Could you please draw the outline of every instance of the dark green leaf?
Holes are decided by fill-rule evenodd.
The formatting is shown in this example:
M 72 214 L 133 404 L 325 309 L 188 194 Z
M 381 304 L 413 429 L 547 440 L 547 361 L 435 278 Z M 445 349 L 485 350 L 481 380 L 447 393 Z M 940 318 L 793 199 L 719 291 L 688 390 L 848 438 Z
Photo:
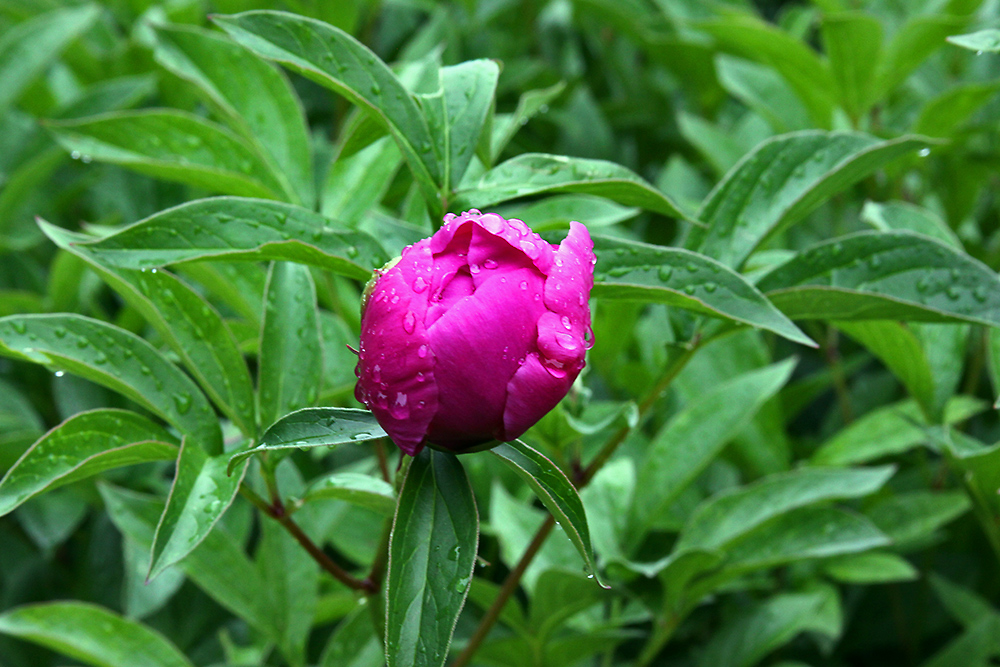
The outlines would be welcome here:
M 384 651 L 374 629 L 370 612 L 366 605 L 361 605 L 342 622 L 331 635 L 317 667 L 381 667 L 385 664 Z
M 256 446 L 233 456 L 229 466 L 230 472 L 238 464 L 252 455 L 272 450 L 340 445 L 387 437 L 385 432 L 379 425 L 373 414 L 365 410 L 345 408 L 306 408 L 287 415 L 276 422 L 262 435 Z
M 548 104 L 560 95 L 566 87 L 565 82 L 560 82 L 552 86 L 542 89 L 527 91 L 520 96 L 517 107 L 512 114 L 497 114 L 492 128 L 491 149 L 491 163 L 495 162 L 518 131 L 532 118 L 539 113 L 544 113 L 548 108 Z
M 928 490 L 902 493 L 879 502 L 867 512 L 869 518 L 898 545 L 924 538 L 969 510 L 970 502 L 966 494 L 960 491 L 933 492 Z
M 234 475 L 227 474 L 228 454 L 212 456 L 207 454 L 201 448 L 190 446 L 186 440 L 182 444 L 174 480 L 152 542 L 149 578 L 153 578 L 169 566 L 183 559 L 202 542 L 233 501 L 246 470 L 246 463 L 238 467 Z
M 516 198 L 549 193 L 579 193 L 600 196 L 627 206 L 636 206 L 673 218 L 682 219 L 686 217 L 671 200 L 634 172 L 623 166 L 607 161 L 533 153 L 526 153 L 505 162 L 488 171 L 456 195 L 456 206 L 481 208 Z
M 280 203 L 241 198 L 220 197 L 194 201 L 160 212 L 106 238 L 87 244 L 86 250 L 103 263 L 126 268 L 141 269 L 208 258 L 251 260 L 285 260 L 310 264 L 361 280 L 368 280 L 373 268 L 383 265 L 388 259 L 373 237 L 363 233 L 330 229 L 326 218 L 302 208 Z
M 684 246 L 714 258 L 730 267 L 739 268 L 755 249 L 773 235 L 802 219 L 819 205 L 897 157 L 928 146 L 922 139 L 906 136 L 885 142 L 861 133 L 805 131 L 775 137 L 764 142 L 741 160 L 710 193 L 697 216 L 708 227 L 692 227 Z
M 622 299 L 665 303 L 703 314 L 770 330 L 793 341 L 814 347 L 814 342 L 784 316 L 747 280 L 729 268 L 709 258 L 684 249 L 652 245 L 600 236 L 594 236 L 596 262 L 592 296 L 604 299 Z
M 402 156 L 397 144 L 389 137 L 383 137 L 357 151 L 347 155 L 341 153 L 330 167 L 322 193 L 321 208 L 323 215 L 354 226 L 380 202 L 402 162 Z
M 19 607 L 0 615 L 0 632 L 42 645 L 96 667 L 193 667 L 191 663 L 180 650 L 159 633 L 137 622 L 126 619 L 99 606 L 78 602 L 52 602 Z
M 772 68 L 756 64 L 750 61 L 723 55 L 716 57 L 716 66 L 720 83 L 727 91 L 766 119 L 776 131 L 781 133 L 810 128 L 809 112 L 784 79 Z
M 468 593 L 476 560 L 479 531 L 479 520 L 472 488 L 458 459 L 452 454 L 424 449 L 411 463 L 401 490 L 392 532 L 387 582 L 386 639 L 386 655 L 388 667 L 439 667 L 445 663 L 455 625 Z
M 878 231 L 908 231 L 929 236 L 961 251 L 963 245 L 955 232 L 940 217 L 928 210 L 907 202 L 895 201 L 880 203 L 867 201 L 861 211 L 861 219 Z
M 45 365 L 53 370 L 71 373 L 105 386 L 124 395 L 162 417 L 191 439 L 195 446 L 210 452 L 222 452 L 222 439 L 217 418 L 209 403 L 194 382 L 143 339 L 115 326 L 77 315 L 25 315 L 0 318 L 0 353 Z
M 261 425 L 269 425 L 288 412 L 308 406 L 317 399 L 322 377 L 322 353 L 316 304 L 316 288 L 308 267 L 287 262 L 276 262 L 271 265 L 265 296 L 265 310 L 258 359 L 258 383 L 260 418 Z
M 818 244 L 775 269 L 759 281 L 758 286 L 781 310 L 794 319 L 862 320 L 871 319 L 894 319 L 936 322 L 962 321 L 1000 326 L 1000 281 L 991 269 L 969 256 L 930 238 L 905 232 L 870 233 L 864 232 Z
M 310 143 L 304 111 L 289 82 L 272 66 L 259 59 L 240 46 L 214 33 L 187 26 L 155 26 L 157 39 L 154 54 L 158 62 L 175 74 L 193 83 L 236 131 L 252 144 L 259 147 L 274 174 L 295 203 L 312 209 L 315 198 Z
M 177 455 L 176 439 L 159 426 L 142 416 L 129 411 L 106 409 L 77 414 L 53 429 L 32 445 L 0 481 L 0 515 L 6 514 L 33 496 L 110 469 L 151 461 L 174 460 Z
M 83 119 L 51 122 L 47 126 L 62 146 L 76 155 L 99 161 L 122 165 L 151 176 L 184 183 L 222 194 L 273 199 L 286 199 L 282 186 L 260 152 L 245 140 L 225 128 L 188 113 L 171 110 L 142 110 L 110 113 Z
M 578 493 L 561 469 L 539 452 L 519 441 L 500 444 L 489 451 L 508 465 L 529 485 L 565 532 L 580 554 L 589 573 L 597 577 L 597 582 L 604 586 L 598 575 L 585 510 Z

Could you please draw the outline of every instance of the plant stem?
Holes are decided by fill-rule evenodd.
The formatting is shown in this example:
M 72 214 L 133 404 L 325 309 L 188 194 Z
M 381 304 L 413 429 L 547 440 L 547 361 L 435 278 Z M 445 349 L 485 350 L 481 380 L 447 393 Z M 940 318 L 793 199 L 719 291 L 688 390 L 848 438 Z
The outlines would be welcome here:
M 320 566 L 336 579 L 351 589 L 362 591 L 369 595 L 378 591 L 378 586 L 373 587 L 368 580 L 360 580 L 350 574 L 333 561 L 309 536 L 304 533 L 299 525 L 286 513 L 283 505 L 279 501 L 274 504 L 270 504 L 245 484 L 241 484 L 239 492 L 264 514 L 279 522 L 300 544 Z
M 657 619 L 653 627 L 653 633 L 649 640 L 644 647 L 634 667 L 645 667 L 651 663 L 670 640 L 679 624 L 682 619 L 682 615 L 674 613 L 664 619 Z
M 507 576 L 496 598 L 482 619 L 466 646 L 450 667 L 463 667 L 467 665 L 498 619 L 502 610 L 510 597 L 516 590 L 525 572 L 551 532 L 555 524 L 554 520 L 550 515 L 537 531 L 532 541 L 513 570 Z M 696 338 L 680 354 L 670 361 L 651 392 L 640 405 L 638 410 L 639 416 L 638 425 L 663 393 L 692 357 L 698 348 L 701 339 Z M 578 490 L 587 485 L 607 462 L 631 431 L 632 427 L 626 425 L 617 431 L 606 443 L 591 462 L 578 477 L 576 483 Z
M 388 468 L 388 464 L 384 441 L 382 438 L 375 441 L 375 450 L 380 470 L 384 480 L 388 483 L 392 484 L 392 477 Z

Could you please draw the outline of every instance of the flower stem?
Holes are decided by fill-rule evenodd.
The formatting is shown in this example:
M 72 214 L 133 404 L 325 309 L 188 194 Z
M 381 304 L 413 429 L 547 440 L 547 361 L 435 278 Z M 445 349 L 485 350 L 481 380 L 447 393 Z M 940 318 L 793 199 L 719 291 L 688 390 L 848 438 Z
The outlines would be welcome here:
M 496 597 L 463 650 L 450 667 L 465 667 L 469 662 L 496 622 L 508 600 L 518 587 L 521 579 L 556 524 L 550 515 L 537 531 L 532 541 L 513 570 L 509 573 Z M 698 348 L 700 340 L 696 338 L 678 355 L 670 361 L 651 392 L 639 406 L 639 424 L 659 398 L 690 360 Z M 626 425 L 620 429 L 611 437 L 577 479 L 577 488 L 580 489 L 587 485 L 607 462 L 631 431 L 632 427 Z

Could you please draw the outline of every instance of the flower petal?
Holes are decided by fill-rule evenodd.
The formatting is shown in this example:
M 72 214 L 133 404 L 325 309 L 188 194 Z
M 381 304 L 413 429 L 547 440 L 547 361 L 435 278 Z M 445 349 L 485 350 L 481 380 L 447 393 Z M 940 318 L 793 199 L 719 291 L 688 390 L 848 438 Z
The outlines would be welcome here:
M 503 431 L 498 439 L 504 441 L 510 441 L 519 437 L 554 407 L 565 396 L 576 377 L 577 373 L 562 373 L 560 378 L 557 370 L 546 366 L 535 353 L 530 353 L 506 386 L 507 400 L 503 415 Z
M 569 332 L 576 337 L 586 341 L 586 347 L 592 347 L 590 311 L 588 301 L 593 284 L 593 266 L 595 262 L 593 243 L 585 226 L 577 222 L 571 222 L 569 233 L 556 250 L 554 260 L 545 285 L 544 297 L 547 308 L 560 316 L 565 316 L 571 324 Z

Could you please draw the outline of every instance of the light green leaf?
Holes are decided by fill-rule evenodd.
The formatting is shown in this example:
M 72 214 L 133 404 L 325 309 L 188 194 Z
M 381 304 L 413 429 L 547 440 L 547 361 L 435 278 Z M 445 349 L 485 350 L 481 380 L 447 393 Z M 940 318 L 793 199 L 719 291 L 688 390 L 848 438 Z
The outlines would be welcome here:
M 59 143 L 68 151 L 98 161 L 121 165 L 151 176 L 184 183 L 222 194 L 284 200 L 283 187 L 259 151 L 242 138 L 223 127 L 188 113 L 172 110 L 141 110 L 108 113 L 78 120 L 52 121 L 47 126 Z
M 751 61 L 720 54 L 715 61 L 720 84 L 732 95 L 766 119 L 775 131 L 781 133 L 805 129 L 811 126 L 809 112 L 788 84 L 773 68 L 756 64 Z
M 28 315 L 0 318 L 0 354 L 42 364 L 56 371 L 68 372 L 105 386 L 133 400 L 166 420 L 191 439 L 192 445 L 210 452 L 222 452 L 222 438 L 217 418 L 209 403 L 193 381 L 144 340 L 118 327 L 82 316 L 68 315 Z
M 866 201 L 861 212 L 861 220 L 879 231 L 909 231 L 931 237 L 962 251 L 962 244 L 956 233 L 940 217 L 928 210 L 903 201 L 893 201 L 882 203 Z
M 392 513 L 395 507 L 396 500 L 392 485 L 385 481 L 367 474 L 348 472 L 336 472 L 323 477 L 311 484 L 307 493 L 302 499 L 303 504 L 320 499 L 337 499 L 370 509 L 384 515 Z
M 233 456 L 229 465 L 230 472 L 240 463 L 251 456 L 271 450 L 282 450 L 326 446 L 330 447 L 348 443 L 354 443 L 386 437 L 386 433 L 379 425 L 373 414 L 365 410 L 346 408 L 306 408 L 286 415 L 269 427 L 254 447 Z
M 966 34 L 949 36 L 947 38 L 948 42 L 966 49 L 972 50 L 978 53 L 985 52 L 997 53 L 1000 52 L 1000 29 L 993 28 Z
M 539 452 L 520 441 L 514 441 L 494 447 L 489 451 L 502 460 L 529 485 L 563 530 L 582 557 L 588 572 L 596 577 L 599 584 L 603 585 L 598 575 L 584 506 L 575 488 L 560 468 Z
M 308 267 L 288 262 L 274 262 L 270 269 L 265 296 L 265 311 L 261 334 L 258 367 L 258 381 L 260 421 L 262 425 L 270 425 L 281 416 L 299 408 L 307 407 L 316 400 L 322 379 L 323 359 L 316 303 L 316 288 Z
M 554 229 L 568 229 L 570 221 L 585 221 L 587 228 L 592 230 L 626 221 L 640 214 L 640 209 L 633 207 L 624 207 L 604 199 L 588 195 L 578 195 L 568 194 L 551 196 L 539 201 L 523 205 L 513 205 L 504 207 L 498 212 L 507 219 L 515 218 L 523 220 L 532 230 L 539 232 Z
M 628 168 L 608 161 L 534 153 L 526 153 L 511 159 L 486 172 L 474 183 L 467 183 L 467 188 L 457 192 L 455 206 L 482 208 L 516 198 L 551 193 L 577 193 L 601 196 L 623 205 L 640 207 L 673 218 L 685 219 L 685 215 L 669 198 Z
M 331 166 L 322 193 L 322 215 L 343 222 L 354 227 L 372 209 L 380 202 L 402 163 L 402 157 L 398 145 L 389 137 L 383 137 L 355 152 L 346 155 L 341 152 Z
M 13 105 L 27 86 L 53 62 L 58 58 L 65 47 L 90 27 L 101 14 L 102 10 L 98 5 L 85 4 L 79 6 L 63 8 L 41 14 L 14 26 L 7 28 L 0 39 L 0 116 Z
M 653 245 L 594 235 L 594 249 L 598 259 L 595 269 L 592 295 L 597 298 L 659 302 L 699 313 L 769 330 L 798 343 L 814 346 L 814 342 L 777 310 L 758 290 L 739 274 L 712 259 L 684 249 Z
M 178 452 L 176 439 L 159 426 L 137 413 L 122 410 L 104 409 L 76 414 L 44 435 L 30 447 L 0 481 L 0 515 L 6 514 L 36 495 L 97 474 L 105 470 L 151 461 L 174 460 Z
M 99 667 L 194 667 L 182 652 L 161 634 L 142 624 L 127 619 L 96 605 L 78 602 L 52 602 L 19 607 L 0 614 L 0 633 L 20 638 L 52 649 L 71 658 Z
M 444 181 L 444 156 L 437 153 L 427 121 L 416 101 L 392 71 L 372 51 L 348 34 L 330 25 L 311 19 L 282 12 L 266 11 L 253 11 L 230 16 L 216 16 L 213 20 L 237 42 L 264 58 L 278 62 L 343 95 L 351 102 L 371 112 L 390 132 L 396 140 L 427 200 L 434 201 L 437 196 L 437 189 Z
M 758 286 L 779 309 L 793 319 L 861 320 L 874 319 L 895 319 L 935 322 L 961 321 L 1000 326 L 1000 280 L 992 270 L 978 261 L 936 240 L 907 232 L 863 232 L 815 245 L 774 270 L 758 281 Z
M 469 590 L 475 564 L 479 533 L 479 520 L 473 492 L 462 466 L 453 454 L 424 449 L 411 463 L 402 487 L 392 530 L 387 581 L 386 630 L 386 658 L 389 667 L 440 667 L 445 663 L 455 626 Z
M 227 473 L 228 454 L 211 456 L 198 447 L 192 447 L 186 439 L 182 444 L 174 480 L 152 542 L 149 578 L 154 578 L 165 569 L 183 559 L 205 539 L 221 516 L 230 506 L 246 471 L 246 464 L 242 465 L 231 475 Z
M 964 492 L 958 491 L 935 492 L 922 490 L 897 494 L 876 504 L 866 512 L 871 521 L 890 537 L 895 544 L 901 545 L 928 537 L 939 528 L 964 514 L 970 507 L 970 501 Z
M 320 659 L 318 667 L 381 667 L 385 664 L 384 651 L 374 629 L 369 609 L 364 605 L 360 605 L 357 609 L 346 617 L 342 623 L 333 631 Z
M 847 188 L 894 159 L 927 146 L 927 142 L 919 138 L 906 136 L 886 141 L 861 133 L 804 131 L 774 137 L 762 143 L 733 167 L 707 197 L 697 216 L 707 227 L 692 227 L 684 245 L 689 249 L 703 253 L 733 268 L 740 268 L 754 250 L 771 237 L 800 220 L 833 195 Z
M 923 14 L 915 13 L 901 25 L 886 46 L 876 79 L 876 89 L 887 93 L 892 91 L 900 85 L 938 49 L 945 45 L 945 38 L 961 29 L 968 21 L 967 17 L 930 13 Z
M 232 197 L 219 197 L 189 202 L 160 212 L 105 238 L 86 244 L 86 250 L 102 263 L 127 268 L 140 269 L 211 258 L 249 260 L 286 260 L 313 265 L 361 280 L 368 280 L 373 268 L 383 265 L 388 258 L 375 239 L 364 233 L 331 229 L 326 218 L 302 208 L 276 202 Z
M 260 150 L 291 202 L 312 208 L 315 200 L 311 150 L 304 110 L 287 79 L 276 69 L 241 47 L 215 33 L 188 26 L 162 26 L 154 26 L 156 37 L 154 56 L 162 66 L 193 84 L 236 132 Z
M 837 85 L 838 96 L 844 108 L 854 120 L 862 117 L 882 91 L 874 91 L 875 73 L 881 57 L 882 37 L 882 26 L 879 20 L 870 14 L 861 12 L 841 12 L 824 16 L 821 31 L 830 69 Z
M 939 95 L 928 100 L 921 109 L 918 117 L 913 126 L 913 132 L 927 136 L 945 138 L 954 136 L 972 115 L 988 102 L 995 97 L 1000 87 L 1000 82 L 990 82 L 988 83 L 970 83 L 953 86 Z
M 890 553 L 872 552 L 835 558 L 823 564 L 823 568 L 827 575 L 840 582 L 850 584 L 872 584 L 915 580 L 920 576 L 918 570 L 905 559 L 900 556 Z

